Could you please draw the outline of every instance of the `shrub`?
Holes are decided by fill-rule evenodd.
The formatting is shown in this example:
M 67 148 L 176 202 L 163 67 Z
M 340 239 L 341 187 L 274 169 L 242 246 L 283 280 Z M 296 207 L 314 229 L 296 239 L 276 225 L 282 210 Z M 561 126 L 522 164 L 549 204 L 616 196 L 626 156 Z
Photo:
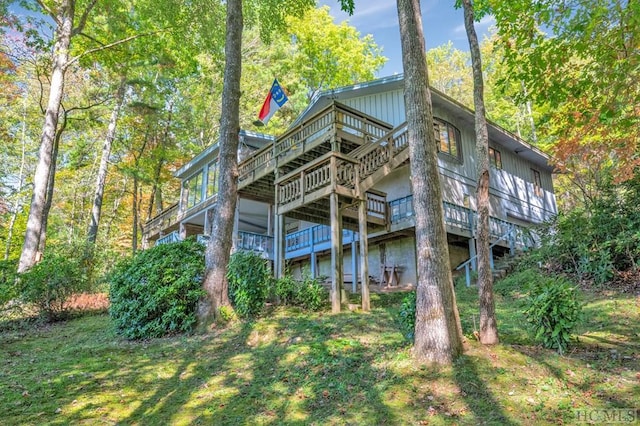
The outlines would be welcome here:
M 116 331 L 127 339 L 137 339 L 159 337 L 169 334 L 192 331 L 197 321 L 196 309 L 198 301 L 205 294 L 202 288 L 202 279 L 204 272 L 204 246 L 191 239 L 177 243 L 163 244 L 141 252 L 120 262 L 107 277 L 110 287 L 110 315 L 115 325 Z
M 308 275 L 305 275 L 302 281 L 298 283 L 296 288 L 295 301 L 297 305 L 309 310 L 316 311 L 322 307 L 328 299 L 328 293 L 322 286 L 318 278 L 312 278 Z
M 16 272 L 17 267 L 14 261 L 0 260 L 0 308 L 17 297 L 17 289 L 15 284 Z
M 227 271 L 227 277 L 229 285 L 229 297 L 239 317 L 248 317 L 256 315 L 263 309 L 271 284 L 271 274 L 268 261 L 256 253 L 249 251 L 239 251 L 232 254 L 230 260 Z
M 298 283 L 290 274 L 286 274 L 286 275 L 274 281 L 274 292 L 276 297 L 281 304 L 288 305 L 294 305 L 296 296 Z
M 38 308 L 40 314 L 48 321 L 54 321 L 66 318 L 70 310 L 64 305 L 72 295 L 90 290 L 90 283 L 86 275 L 85 258 L 77 253 L 77 246 L 71 245 L 64 248 L 54 247 L 48 250 L 41 261 L 19 276 L 17 291 L 21 300 L 34 305 Z
M 292 276 L 287 275 L 275 281 L 275 293 L 282 304 L 301 307 L 308 310 L 317 311 L 324 305 L 327 300 L 327 293 L 320 283 L 319 278 L 312 278 L 309 274 L 305 274 L 302 281 L 295 280 Z
M 406 338 L 410 340 L 414 339 L 415 328 L 416 312 L 416 292 L 412 291 L 406 295 L 403 299 L 401 303 L 399 314 L 399 320 L 403 331 Z
M 565 351 L 570 341 L 571 332 L 579 321 L 581 309 L 576 288 L 567 279 L 560 277 L 546 277 L 540 276 L 540 280 L 530 285 L 530 299 L 524 314 L 531 325 L 537 341 L 541 342 L 545 347 L 555 349 L 561 353 Z

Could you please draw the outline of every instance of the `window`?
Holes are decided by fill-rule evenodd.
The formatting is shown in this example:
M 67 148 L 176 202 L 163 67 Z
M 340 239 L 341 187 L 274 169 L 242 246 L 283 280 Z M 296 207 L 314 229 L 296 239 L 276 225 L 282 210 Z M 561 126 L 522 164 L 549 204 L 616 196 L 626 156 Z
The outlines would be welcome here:
M 542 196 L 541 177 L 540 172 L 534 169 L 530 169 L 532 170 L 533 178 L 534 194 L 539 197 L 543 197 Z
M 443 121 L 438 119 L 434 119 L 435 136 L 439 152 L 458 158 L 460 158 L 460 134 L 459 130 L 449 123 Z
M 203 175 L 202 171 L 183 182 L 183 202 L 187 209 L 194 206 L 202 201 L 202 179 Z
M 497 150 L 493 148 L 489 147 L 489 159 L 490 165 L 496 168 L 497 169 L 502 169 L 501 155 L 500 151 Z
M 207 182 L 207 192 L 206 196 L 208 198 L 212 196 L 217 193 L 218 189 L 218 166 L 217 162 L 213 162 L 208 165 Z

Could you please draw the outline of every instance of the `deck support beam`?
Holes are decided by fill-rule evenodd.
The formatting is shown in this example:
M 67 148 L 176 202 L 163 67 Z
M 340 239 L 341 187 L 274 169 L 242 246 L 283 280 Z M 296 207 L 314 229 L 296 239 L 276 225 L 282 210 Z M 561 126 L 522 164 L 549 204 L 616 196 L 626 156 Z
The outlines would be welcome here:
M 343 266 L 342 233 L 342 224 L 339 207 L 339 195 L 334 192 L 330 194 L 330 212 L 331 234 L 331 293 L 332 313 L 339 313 L 341 310 L 341 289 L 343 281 Z
M 351 231 L 351 265 L 352 287 L 352 293 L 357 293 L 358 273 L 358 243 L 355 237 L 355 232 Z
M 310 251 L 311 249 L 310 256 L 310 272 L 313 279 L 317 278 L 317 255 L 315 249 L 314 227 L 311 227 L 309 231 L 310 235 Z
M 471 264 L 471 268 L 474 272 L 475 271 L 477 270 L 476 261 L 477 260 L 476 255 L 477 255 L 476 248 L 476 239 L 472 237 L 472 238 L 469 239 L 469 258 L 472 259 Z
M 284 219 L 284 215 L 276 214 L 274 224 L 274 274 L 276 279 L 281 279 L 284 275 L 284 242 L 285 238 Z
M 367 203 L 365 198 L 359 202 L 358 208 L 359 220 L 360 258 L 360 272 L 362 308 L 363 311 L 370 311 L 369 280 L 368 245 L 367 214 Z M 354 281 L 355 279 L 355 272 L 354 274 Z

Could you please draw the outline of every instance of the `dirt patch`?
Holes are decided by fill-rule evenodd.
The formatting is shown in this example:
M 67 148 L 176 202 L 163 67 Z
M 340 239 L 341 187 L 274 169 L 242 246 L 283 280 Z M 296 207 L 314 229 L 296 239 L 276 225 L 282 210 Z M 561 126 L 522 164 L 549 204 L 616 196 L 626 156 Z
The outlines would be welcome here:
M 82 293 L 73 296 L 64 304 L 65 310 L 76 311 L 106 311 L 109 307 L 108 293 Z

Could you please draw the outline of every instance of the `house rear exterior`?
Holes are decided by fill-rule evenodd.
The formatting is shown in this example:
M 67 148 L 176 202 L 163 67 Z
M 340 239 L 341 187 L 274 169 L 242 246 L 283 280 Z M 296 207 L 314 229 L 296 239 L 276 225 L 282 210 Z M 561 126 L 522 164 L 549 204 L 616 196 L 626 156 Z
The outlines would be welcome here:
M 336 290 L 345 281 L 355 289 L 357 282 L 378 282 L 384 285 L 410 285 L 416 283 L 416 262 L 412 198 L 410 176 L 402 75 L 386 78 L 320 93 L 284 134 L 276 138 L 244 131 L 240 132 L 239 200 L 234 231 L 234 249 L 255 250 L 272 260 L 276 275 L 281 275 L 286 267 L 296 275 L 307 269 L 313 276 L 329 276 Z M 557 212 L 552 180 L 552 170 L 544 153 L 497 126 L 489 123 L 491 230 L 496 255 L 530 243 L 527 228 L 551 218 Z M 475 256 L 475 220 L 476 159 L 473 111 L 433 89 L 432 98 L 445 217 L 452 269 Z M 148 222 L 143 229 L 146 245 L 172 241 L 192 235 L 207 235 L 216 200 L 217 144 L 209 147 L 175 173 L 183 183 L 179 202 Z

